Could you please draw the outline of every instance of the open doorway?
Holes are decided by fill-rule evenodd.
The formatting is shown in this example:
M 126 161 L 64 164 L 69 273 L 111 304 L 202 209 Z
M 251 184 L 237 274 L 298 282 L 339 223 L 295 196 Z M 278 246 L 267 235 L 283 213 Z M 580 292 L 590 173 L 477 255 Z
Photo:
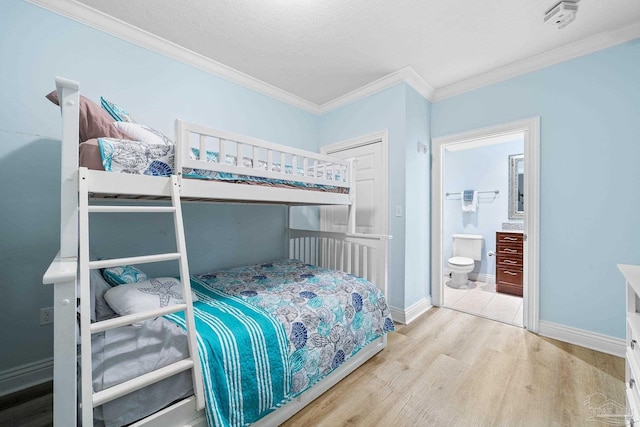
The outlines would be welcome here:
M 538 286 L 539 162 L 539 118 L 526 120 L 434 139 L 433 143 L 432 220 L 433 239 L 432 258 L 432 300 L 434 305 L 442 306 L 525 327 L 535 332 L 538 324 Z

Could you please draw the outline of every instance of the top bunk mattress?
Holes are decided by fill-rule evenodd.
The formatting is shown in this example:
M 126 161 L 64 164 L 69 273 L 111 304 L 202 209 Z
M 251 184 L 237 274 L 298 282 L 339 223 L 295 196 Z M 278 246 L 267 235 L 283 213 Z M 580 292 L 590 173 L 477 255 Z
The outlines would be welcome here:
M 140 174 L 154 176 L 168 176 L 172 174 L 175 155 L 172 149 L 165 154 L 163 149 L 157 150 L 146 150 L 143 146 L 116 140 L 99 138 L 83 142 L 79 146 L 79 166 L 94 170 L 121 173 Z M 273 179 L 256 176 L 214 171 L 195 168 L 183 168 L 183 177 L 191 179 L 212 180 L 233 183 L 274 187 L 279 188 L 301 189 L 342 194 L 349 194 L 349 188 L 319 184 L 313 184 L 297 181 L 291 166 L 286 164 L 284 173 L 291 175 L 291 179 Z M 218 153 L 207 151 L 207 162 L 218 163 Z M 252 159 L 244 157 L 243 164 L 248 168 L 252 167 Z M 258 166 L 258 170 L 267 171 L 267 163 L 261 161 Z M 282 170 L 280 164 L 274 162 L 271 169 L 278 172 Z M 235 157 L 227 155 L 227 164 L 235 163 Z M 198 157 L 198 149 L 192 149 L 193 158 Z M 302 175 L 302 171 L 298 168 L 297 175 Z M 333 177 L 339 181 L 339 176 Z

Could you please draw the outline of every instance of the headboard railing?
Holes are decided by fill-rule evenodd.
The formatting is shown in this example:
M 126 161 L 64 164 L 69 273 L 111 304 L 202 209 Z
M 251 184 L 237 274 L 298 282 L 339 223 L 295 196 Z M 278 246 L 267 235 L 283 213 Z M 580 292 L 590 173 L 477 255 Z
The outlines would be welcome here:
M 387 263 L 388 241 L 391 236 L 366 234 L 317 231 L 307 230 L 289 229 L 289 257 L 322 267 L 343 271 L 366 279 L 373 283 L 387 295 L 388 268 Z

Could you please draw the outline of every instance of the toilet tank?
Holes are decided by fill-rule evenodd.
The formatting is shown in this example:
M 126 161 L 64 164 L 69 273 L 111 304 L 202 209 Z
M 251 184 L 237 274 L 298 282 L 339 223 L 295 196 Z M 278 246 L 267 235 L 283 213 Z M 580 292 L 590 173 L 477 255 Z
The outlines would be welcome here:
M 482 235 L 466 234 L 455 234 L 452 236 L 453 240 L 453 256 L 467 257 L 479 261 L 482 259 L 482 249 L 483 237 Z

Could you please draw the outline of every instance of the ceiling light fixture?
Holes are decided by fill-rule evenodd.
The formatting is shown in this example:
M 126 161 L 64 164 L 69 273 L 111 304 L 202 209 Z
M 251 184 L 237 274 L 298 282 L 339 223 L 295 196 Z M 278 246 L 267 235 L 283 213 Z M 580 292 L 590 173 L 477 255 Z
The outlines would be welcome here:
M 558 26 L 558 29 L 562 29 L 575 20 L 578 9 L 577 3 L 581 0 L 562 0 L 546 12 L 544 16 L 544 22 L 550 24 Z

